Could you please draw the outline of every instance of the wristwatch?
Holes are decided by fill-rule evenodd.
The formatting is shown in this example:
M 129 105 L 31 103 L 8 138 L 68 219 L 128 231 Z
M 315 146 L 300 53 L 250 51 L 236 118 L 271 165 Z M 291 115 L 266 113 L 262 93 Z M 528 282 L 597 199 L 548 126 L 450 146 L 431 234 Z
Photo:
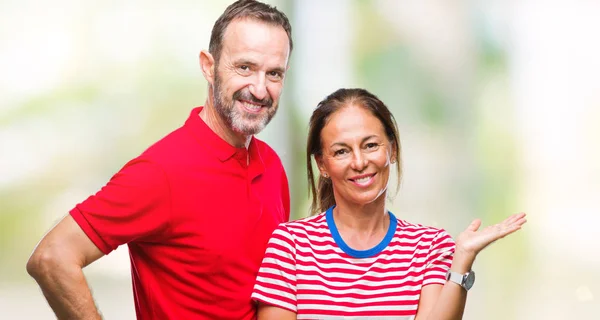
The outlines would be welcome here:
M 466 290 L 468 291 L 473 286 L 475 279 L 475 272 L 473 271 L 472 270 L 464 274 L 462 274 L 448 270 L 446 277 L 446 281 L 447 280 L 451 281 L 461 286 Z

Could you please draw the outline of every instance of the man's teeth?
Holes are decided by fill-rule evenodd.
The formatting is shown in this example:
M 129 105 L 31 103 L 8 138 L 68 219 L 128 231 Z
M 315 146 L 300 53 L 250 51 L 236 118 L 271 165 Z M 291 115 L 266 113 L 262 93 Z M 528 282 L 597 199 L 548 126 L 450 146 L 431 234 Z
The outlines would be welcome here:
M 356 182 L 360 184 L 368 182 L 371 178 L 371 176 L 366 177 L 357 179 L 355 179 Z
M 257 111 L 260 110 L 261 106 L 259 105 L 257 105 L 245 102 L 242 102 L 245 107 L 253 111 Z

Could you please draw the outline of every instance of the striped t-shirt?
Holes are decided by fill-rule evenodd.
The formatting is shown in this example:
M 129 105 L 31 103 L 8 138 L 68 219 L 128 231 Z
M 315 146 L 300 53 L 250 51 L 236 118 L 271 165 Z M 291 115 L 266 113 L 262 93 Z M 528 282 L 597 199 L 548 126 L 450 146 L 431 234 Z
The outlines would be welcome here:
M 324 213 L 300 220 L 282 224 L 275 230 L 269 242 L 252 294 L 252 299 L 296 312 L 298 319 L 366 318 L 371 319 L 415 319 L 422 287 L 429 284 L 444 284 L 446 272 L 450 268 L 455 243 L 445 230 L 413 224 L 398 219 L 389 211 L 390 227 L 382 242 L 370 250 L 354 250 L 345 244 L 334 223 L 332 208 Z

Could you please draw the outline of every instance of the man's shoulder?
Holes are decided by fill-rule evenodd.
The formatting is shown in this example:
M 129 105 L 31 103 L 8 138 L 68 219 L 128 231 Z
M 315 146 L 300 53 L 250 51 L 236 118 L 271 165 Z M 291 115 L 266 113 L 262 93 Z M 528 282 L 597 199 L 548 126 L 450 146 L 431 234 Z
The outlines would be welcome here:
M 141 154 L 142 156 L 155 159 L 167 156 L 179 156 L 180 153 L 188 153 L 192 150 L 198 149 L 193 147 L 200 145 L 199 140 L 194 138 L 194 135 L 188 127 L 192 126 L 191 121 L 198 113 L 201 107 L 194 107 L 190 112 L 187 118 L 183 118 L 181 123 L 178 127 L 167 133 L 153 143 Z
M 138 168 L 142 167 L 155 168 L 165 172 L 165 170 L 168 166 L 168 164 L 174 162 L 168 159 L 179 158 L 175 151 L 179 149 L 177 141 L 180 140 L 174 136 L 179 129 L 176 129 L 162 138 L 152 144 L 139 154 L 135 156 L 125 163 L 121 170 L 130 169 L 133 167 Z
M 159 139 L 153 143 L 142 152 L 139 156 L 150 160 L 159 161 L 164 158 L 175 155 L 181 152 L 185 146 L 189 143 L 186 138 L 186 136 L 183 131 L 183 126 L 172 131 Z
M 268 144 L 265 142 L 255 137 L 254 135 L 253 139 L 261 157 L 266 164 L 271 162 L 274 161 L 277 163 L 281 164 L 282 163 L 280 158 L 276 151 Z
M 261 155 L 265 154 L 278 156 L 274 149 L 267 143 L 264 141 L 255 136 L 251 139 L 253 139 L 257 147 L 261 153 Z

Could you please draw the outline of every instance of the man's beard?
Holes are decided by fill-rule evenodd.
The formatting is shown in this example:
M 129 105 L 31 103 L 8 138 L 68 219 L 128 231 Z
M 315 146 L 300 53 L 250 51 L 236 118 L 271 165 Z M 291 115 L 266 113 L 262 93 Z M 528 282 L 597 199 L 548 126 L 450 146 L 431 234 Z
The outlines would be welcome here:
M 263 99 L 258 99 L 251 94 L 247 88 L 240 89 L 234 93 L 230 99 L 226 100 L 225 95 L 222 91 L 220 78 L 215 74 L 214 92 L 214 99 L 213 103 L 216 110 L 224 121 L 235 131 L 248 136 L 256 134 L 263 130 L 273 117 L 277 110 L 277 105 L 273 105 L 273 100 L 268 96 Z M 242 108 L 235 108 L 235 102 L 239 100 L 243 100 L 252 102 L 261 105 L 261 108 L 267 108 L 256 114 L 244 111 Z

